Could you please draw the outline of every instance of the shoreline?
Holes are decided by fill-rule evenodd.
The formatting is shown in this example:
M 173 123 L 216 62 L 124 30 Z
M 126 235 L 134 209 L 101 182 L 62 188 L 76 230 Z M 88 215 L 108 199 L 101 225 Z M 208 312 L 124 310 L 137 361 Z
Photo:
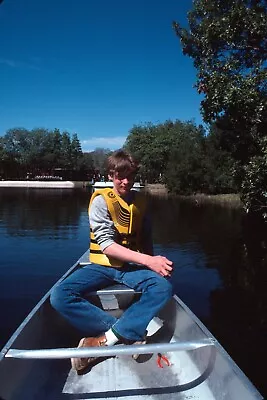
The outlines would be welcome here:
M 34 188 L 44 188 L 63 189 L 84 188 L 90 186 L 89 182 L 85 181 L 30 181 L 24 180 L 26 181 L 17 181 L 8 180 L 4 181 L 0 181 L 0 188 Z
M 90 189 L 92 186 L 91 182 L 87 181 L 29 181 L 31 180 L 17 181 L 8 180 L 4 181 L 0 181 L 0 188 L 19 188 L 62 189 Z M 238 194 L 220 194 L 216 195 L 200 194 L 195 194 L 186 196 L 180 195 L 176 196 L 182 200 L 194 202 L 198 206 L 209 203 L 226 205 L 238 208 L 242 208 L 242 203 Z M 145 184 L 144 192 L 150 195 L 162 197 L 172 197 L 172 195 L 168 193 L 167 187 L 163 184 Z
M 23 180 L 19 181 L 11 180 L 4 180 L 0 182 L 0 189 L 3 188 L 41 188 L 64 189 L 75 189 L 90 188 L 92 187 L 92 183 L 88 181 L 73 181 L 69 180 L 63 181 L 41 181 Z M 145 184 L 144 191 L 149 194 L 156 195 L 160 195 L 167 196 L 168 192 L 167 188 L 162 184 Z
M 163 198 L 176 198 L 182 201 L 186 202 L 190 202 L 194 204 L 198 207 L 209 204 L 218 205 L 239 209 L 243 209 L 243 204 L 240 198 L 240 194 L 213 194 L 215 195 L 199 193 L 188 195 L 173 195 L 169 193 L 165 185 L 161 184 L 146 184 L 144 189 L 146 193 L 153 196 L 157 196 Z

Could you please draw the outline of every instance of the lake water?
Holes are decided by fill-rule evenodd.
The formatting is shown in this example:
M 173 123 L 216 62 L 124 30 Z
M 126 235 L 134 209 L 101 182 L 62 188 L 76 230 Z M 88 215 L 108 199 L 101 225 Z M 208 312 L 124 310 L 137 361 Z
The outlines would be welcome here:
M 177 294 L 207 326 L 260 391 L 263 395 L 267 394 L 266 371 L 264 367 L 267 357 L 267 298 L 266 294 L 267 268 L 263 261 L 266 253 L 257 228 L 244 228 L 240 211 L 226 207 L 210 205 L 206 206 L 191 204 L 173 199 L 151 197 L 151 210 L 153 218 L 155 253 L 165 255 L 176 263 L 172 279 Z M 89 233 L 87 210 L 90 195 L 83 190 L 7 189 L 0 189 L 0 323 L 0 347 L 2 348 L 9 337 L 32 308 L 65 271 L 88 249 Z

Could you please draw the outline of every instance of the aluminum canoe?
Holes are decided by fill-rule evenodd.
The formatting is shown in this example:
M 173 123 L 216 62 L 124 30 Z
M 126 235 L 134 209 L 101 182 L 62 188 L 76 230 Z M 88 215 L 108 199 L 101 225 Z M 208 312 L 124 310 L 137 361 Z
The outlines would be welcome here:
M 26 318 L 3 348 L 0 355 L 0 400 L 52 400 L 97 399 L 142 400 L 146 399 L 165 400 L 179 399 L 210 400 L 245 400 L 264 399 L 261 395 L 210 332 L 183 302 L 176 295 L 149 324 L 147 345 L 120 345 L 103 348 L 77 349 L 76 346 L 80 338 L 77 332 L 66 323 L 52 308 L 49 301 L 50 290 Z M 118 316 L 134 301 L 138 301 L 139 294 L 128 288 L 118 285 L 90 294 L 89 299 L 99 306 Z M 100 357 L 91 370 L 82 375 L 77 375 L 70 365 L 70 357 L 88 357 L 95 356 Z M 88 251 L 69 269 L 60 281 L 77 269 L 88 263 Z M 140 354 L 136 361 L 131 355 Z M 162 354 L 166 359 L 157 357 Z

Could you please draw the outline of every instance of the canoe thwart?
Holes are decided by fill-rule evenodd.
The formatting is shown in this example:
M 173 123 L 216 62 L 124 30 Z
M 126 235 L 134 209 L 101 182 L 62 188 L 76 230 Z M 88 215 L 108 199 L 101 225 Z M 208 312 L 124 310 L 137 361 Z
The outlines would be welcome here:
M 47 349 L 36 349 L 32 350 L 22 349 L 9 349 L 5 356 L 7 358 L 34 359 L 64 359 L 78 357 L 76 358 L 99 357 L 105 357 L 125 355 L 142 354 L 161 353 L 181 351 L 189 351 L 209 346 L 213 346 L 216 341 L 212 338 L 194 341 L 181 342 L 163 343 L 159 343 L 140 345 L 122 345 L 114 346 L 83 348 L 69 348 Z

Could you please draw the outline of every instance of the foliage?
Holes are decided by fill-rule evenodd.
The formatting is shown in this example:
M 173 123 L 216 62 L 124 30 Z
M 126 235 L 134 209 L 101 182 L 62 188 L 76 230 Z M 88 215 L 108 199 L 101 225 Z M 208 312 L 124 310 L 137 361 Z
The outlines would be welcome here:
M 6 179 L 24 179 L 27 177 L 32 177 L 46 175 L 63 174 L 64 179 L 66 174 L 72 179 L 79 175 L 81 179 L 85 179 L 88 173 L 93 175 L 93 164 L 92 157 L 84 156 L 81 147 L 77 134 L 71 135 L 67 132 L 60 133 L 58 129 L 52 131 L 42 128 L 34 129 L 30 131 L 24 128 L 14 128 L 8 130 L 4 136 L 0 139 L 0 172 L 2 177 Z
M 95 178 L 100 180 L 102 176 L 106 176 L 104 177 L 107 178 L 106 173 L 106 162 L 108 157 L 111 153 L 110 149 L 100 148 L 96 148 L 92 153 L 91 151 L 91 156 L 93 161 L 95 172 L 96 177 Z
M 81 147 L 80 142 L 78 138 L 78 136 L 75 132 L 75 134 L 73 134 L 72 139 L 70 146 L 71 160 L 73 168 L 77 170 L 79 168 L 82 157 L 83 156 Z
M 204 187 L 208 190 L 204 190 L 204 191 L 215 194 L 233 193 L 237 193 L 238 189 L 233 177 L 236 166 L 236 163 L 231 154 L 229 148 L 228 151 L 222 146 L 222 139 L 223 133 L 215 124 L 210 126 L 209 132 L 205 140 L 205 154 L 204 183 Z
M 206 134 L 202 126 L 197 126 L 191 121 L 185 122 L 168 120 L 164 123 L 154 125 L 150 123 L 143 126 L 134 126 L 128 135 L 125 147 L 133 153 L 141 161 L 141 168 L 140 172 L 142 180 L 149 182 L 158 182 L 166 184 L 170 192 L 184 194 L 189 194 L 197 192 L 212 193 L 228 193 L 233 191 L 231 184 L 231 172 L 233 161 L 227 152 L 222 150 L 220 146 L 220 132 L 215 128 Z M 9 130 L 4 137 L 0 138 L 0 173 L 2 178 L 21 179 L 32 178 L 36 176 L 55 175 L 67 179 L 89 180 L 107 178 L 106 171 L 106 161 L 111 152 L 109 149 L 99 148 L 89 153 L 83 153 L 80 144 L 77 133 L 71 136 L 67 131 L 62 133 L 57 129 L 51 131 L 41 128 L 29 131 L 23 128 L 15 128 Z
M 72 164 L 71 155 L 71 140 L 70 135 L 68 132 L 64 131 L 61 136 L 61 147 L 60 158 L 59 163 L 61 167 L 70 168 L 71 168 L 71 162 Z
M 95 172 L 94 162 L 93 161 L 92 155 L 93 154 L 85 152 L 87 153 L 83 153 L 82 157 L 79 162 L 80 169 L 87 172 L 89 176 L 87 177 L 92 178 Z
M 267 156 L 267 137 L 264 137 L 261 142 L 262 142 L 262 152 L 263 156 L 255 156 L 251 158 L 249 163 L 244 168 L 245 172 L 245 176 L 242 185 L 242 200 L 246 207 L 250 211 L 257 213 L 261 212 L 266 220 L 267 218 Z
M 160 182 L 163 178 L 164 172 L 167 166 L 170 150 L 175 133 L 183 124 L 179 121 L 174 122 L 167 121 L 163 124 L 153 125 L 151 122 L 143 126 L 134 126 L 130 131 L 125 144 L 125 148 L 135 155 L 135 156 L 141 163 L 140 173 L 144 180 L 152 183 L 155 182 Z
M 253 184 L 249 184 L 251 171 L 262 173 L 261 182 L 265 184 L 264 173 L 266 142 L 261 140 L 266 136 L 267 114 L 267 72 L 266 68 L 267 52 L 267 0 L 194 0 L 193 8 L 188 15 L 189 29 L 182 28 L 176 21 L 173 25 L 175 30 L 180 39 L 184 54 L 193 58 L 195 66 L 198 72 L 196 86 L 198 90 L 203 96 L 201 107 L 204 120 L 209 123 L 216 122 L 224 133 L 225 139 L 220 142 L 225 144 L 227 150 L 231 150 L 232 155 L 239 165 L 235 168 L 242 176 L 236 176 L 236 182 L 240 182 L 240 187 L 243 192 L 243 197 L 247 199 L 246 205 L 250 208 L 254 201 L 263 200 L 266 186 L 254 192 Z M 264 208 L 267 203 L 262 203 Z
M 197 192 L 212 193 L 228 193 L 233 191 L 231 175 L 231 169 L 233 161 L 227 152 L 221 150 L 219 145 L 215 139 L 215 131 L 213 134 L 213 142 L 210 134 L 206 135 L 202 126 L 197 127 L 193 122 L 182 122 L 178 120 L 174 122 L 168 120 L 164 123 L 154 125 L 150 123 L 143 126 L 136 126 L 132 128 L 126 140 L 125 147 L 138 158 L 141 164 L 140 172 L 142 179 L 150 183 L 165 182 L 170 192 L 181 194 L 189 194 Z

